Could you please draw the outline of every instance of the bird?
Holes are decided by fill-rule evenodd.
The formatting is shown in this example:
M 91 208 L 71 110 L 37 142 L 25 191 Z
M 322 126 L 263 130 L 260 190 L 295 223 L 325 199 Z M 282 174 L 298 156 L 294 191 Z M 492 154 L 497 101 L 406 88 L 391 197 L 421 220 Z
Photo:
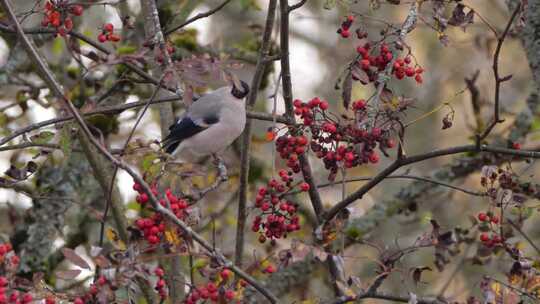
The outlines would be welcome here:
M 187 162 L 195 162 L 206 156 L 214 156 L 226 149 L 237 138 L 241 135 L 245 127 L 246 119 L 245 103 L 244 99 L 249 92 L 249 85 L 243 81 L 233 82 L 232 86 L 224 86 L 202 96 L 189 106 L 184 115 L 169 127 L 169 133 L 162 143 L 163 149 L 175 159 Z

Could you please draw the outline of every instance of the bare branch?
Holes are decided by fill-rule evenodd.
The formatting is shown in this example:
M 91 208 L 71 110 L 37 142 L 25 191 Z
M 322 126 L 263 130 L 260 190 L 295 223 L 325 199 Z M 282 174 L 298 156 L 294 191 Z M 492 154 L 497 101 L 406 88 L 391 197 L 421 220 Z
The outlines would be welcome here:
M 499 58 L 501 49 L 504 42 L 514 21 L 520 10 L 522 4 L 518 4 L 512 14 L 502 34 L 497 37 L 497 44 L 494 55 L 493 60 L 492 68 L 494 73 L 495 85 L 494 108 L 494 116 L 492 122 L 489 124 L 481 135 L 477 135 L 477 145 L 480 145 L 483 140 L 487 137 L 495 126 L 495 125 L 504 121 L 500 117 L 500 87 L 503 82 L 508 80 L 510 77 L 501 77 L 499 74 Z
M 168 30 L 164 31 L 164 35 L 167 36 L 180 29 L 200 19 L 208 17 L 214 14 L 231 2 L 231 0 L 226 0 L 216 7 L 215 8 L 203 13 L 200 13 L 193 17 L 187 20 L 181 24 L 172 28 Z

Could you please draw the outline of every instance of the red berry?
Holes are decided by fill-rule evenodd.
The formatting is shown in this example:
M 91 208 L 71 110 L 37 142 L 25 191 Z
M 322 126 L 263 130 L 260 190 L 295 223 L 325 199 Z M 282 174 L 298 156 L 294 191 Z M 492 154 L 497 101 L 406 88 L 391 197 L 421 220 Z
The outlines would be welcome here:
M 106 23 L 105 25 L 104 23 L 103 30 L 108 32 L 110 33 L 113 32 L 114 28 L 114 25 L 111 23 Z
M 512 148 L 518 150 L 522 149 L 521 148 L 521 144 L 518 142 L 513 142 L 512 144 Z
M 483 242 L 486 242 L 490 240 L 490 238 L 486 233 L 482 233 L 480 236 L 480 240 Z
M 33 298 L 31 294 L 30 293 L 26 293 L 23 295 L 22 302 L 24 303 L 28 303 L 32 302 Z
M 350 37 L 350 31 L 346 29 L 342 29 L 340 33 L 340 34 L 342 38 L 346 38 Z
M 310 185 L 308 183 L 304 182 L 300 184 L 300 189 L 304 192 L 305 192 L 309 191 L 310 187 Z
M 491 218 L 491 222 L 495 224 L 498 224 L 499 222 L 499 217 L 495 215 L 494 214 Z
M 265 273 L 270 273 L 270 274 L 275 272 L 276 270 L 274 266 L 272 265 L 268 265 L 264 270 Z
M 414 68 L 410 67 L 407 67 L 405 70 L 405 72 L 406 76 L 411 77 L 415 76 L 415 72 Z
M 406 64 L 410 64 L 411 63 L 411 59 L 408 55 L 407 57 L 405 57 L 404 61 Z
M 419 74 L 418 73 L 415 77 L 415 81 L 420 84 L 423 82 L 422 76 Z
M 141 193 L 143 194 L 138 195 L 136 199 L 136 200 L 139 204 L 143 204 L 147 203 L 149 199 L 147 194 L 145 193 Z
M 488 216 L 484 213 L 479 213 L 478 216 L 477 215 L 479 221 L 484 222 L 488 219 Z
M 225 297 L 227 300 L 231 300 L 234 299 L 235 295 L 235 292 L 232 290 L 226 290 L 225 293 Z
M 372 163 L 377 163 L 379 160 L 379 156 L 376 152 L 372 152 L 369 156 L 369 161 Z
M 84 302 L 81 298 L 77 297 L 74 301 L 73 304 L 84 304 Z
M 329 106 L 328 102 L 326 101 L 321 101 L 320 105 L 319 103 L 319 108 L 324 111 L 325 110 L 327 110 Z
M 494 242 L 492 243 L 498 244 L 496 243 L 501 243 L 502 241 L 501 237 L 498 235 L 494 235 L 492 241 Z
M 107 36 L 104 34 L 99 34 L 98 37 L 98 41 L 102 43 L 106 42 L 107 40 Z M 138 189 L 137 191 L 139 191 Z
M 226 281 L 227 280 L 231 277 L 232 273 L 228 268 L 224 268 L 221 272 L 220 275 L 222 279 Z
M 121 37 L 119 35 L 113 34 L 111 34 L 107 36 L 109 38 L 107 39 L 113 42 L 117 42 L 121 40 Z
M 64 21 L 64 26 L 67 31 L 71 31 L 73 27 L 73 23 L 72 19 L 68 17 Z
M 80 5 L 74 5 L 70 7 L 70 13 L 77 16 L 81 16 L 83 12 L 83 7 Z
M 45 300 L 45 304 L 55 304 L 56 302 L 55 298 L 51 296 L 49 297 Z
M 104 286 L 107 282 L 107 280 L 104 276 L 100 276 L 97 281 L 97 282 L 100 286 Z
M 159 277 L 163 277 L 164 275 L 164 271 L 161 267 L 157 267 L 154 271 L 154 274 Z

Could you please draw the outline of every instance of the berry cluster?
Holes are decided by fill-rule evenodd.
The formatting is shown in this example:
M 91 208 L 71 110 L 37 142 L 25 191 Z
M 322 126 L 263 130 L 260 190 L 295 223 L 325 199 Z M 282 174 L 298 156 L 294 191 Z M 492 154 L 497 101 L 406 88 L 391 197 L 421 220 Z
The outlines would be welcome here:
M 298 99 L 294 101 L 295 112 L 303 121 L 304 130 L 294 130 L 299 133 L 304 133 L 309 130 L 311 134 L 310 147 L 317 157 L 323 160 L 326 169 L 330 171 L 329 179 L 333 181 L 340 167 L 350 168 L 364 164 L 379 162 L 379 155 L 374 149 L 378 147 L 385 154 L 385 149 L 395 147 L 395 142 L 391 137 L 390 124 L 384 123 L 378 126 L 366 127 L 367 123 L 359 127 L 358 121 L 362 122 L 368 118 L 367 103 L 363 98 L 352 103 L 352 108 L 355 114 L 356 120 L 341 121 L 337 119 L 333 119 L 333 115 L 327 111 L 328 103 L 316 97 L 307 102 L 303 102 Z M 296 165 L 290 159 L 295 156 L 293 148 L 297 145 L 298 138 L 306 138 L 302 135 L 294 137 L 287 135 L 283 135 L 276 141 L 281 157 L 288 157 L 287 165 Z M 293 170 L 297 167 L 293 166 Z
M 301 191 L 309 191 L 309 185 L 305 182 L 293 185 L 292 171 L 280 170 L 279 173 L 281 181 L 273 179 L 268 182 L 267 186 L 259 188 L 258 194 L 255 201 L 255 208 L 260 209 L 260 214 L 255 217 L 252 224 L 252 232 L 260 232 L 259 241 L 263 244 L 268 238 L 274 243 L 276 239 L 287 236 L 287 234 L 296 231 L 300 229 L 299 217 L 296 214 L 297 210 L 297 206 L 293 203 L 283 199 L 284 195 L 298 186 Z
M 288 135 L 284 135 L 277 138 L 276 143 L 276 149 L 279 153 L 281 158 L 287 161 L 286 164 L 294 173 L 300 172 L 300 165 L 298 157 L 303 154 L 306 150 L 309 142 L 306 136 L 302 135 L 296 136 Z
M 233 288 L 227 287 L 228 284 L 231 280 L 232 276 L 232 272 L 227 268 L 223 268 L 219 274 L 220 280 L 219 285 L 213 282 L 209 282 L 205 284 L 192 288 L 191 291 L 183 303 L 187 304 L 206 303 L 207 299 L 214 303 L 228 303 L 235 299 L 237 295 Z M 241 280 L 240 283 L 243 288 L 246 284 L 245 281 Z
M 167 296 L 166 282 L 164 278 L 165 273 L 163 269 L 164 268 L 158 267 L 154 270 L 154 273 L 157 277 L 158 279 L 154 288 L 158 293 L 159 294 L 161 299 L 164 300 L 168 297 Z
M 4 277 L 0 277 L 0 303 L 5 304 L 9 303 L 18 304 L 25 304 L 33 302 L 33 296 L 29 293 L 22 293 L 14 289 L 9 290 L 9 297 L 8 294 L 8 290 L 6 289 L 8 286 L 8 280 Z M 49 304 L 53 304 L 56 302 L 53 302 Z
M 491 235 L 486 232 L 480 234 L 479 238 L 483 245 L 487 247 L 492 247 L 503 242 L 503 240 L 500 235 L 494 232 L 498 229 L 495 225 L 498 225 L 500 220 L 498 216 L 493 214 L 490 212 L 485 213 L 481 212 L 476 216 L 481 223 L 483 227 L 481 229 L 485 231 L 492 231 Z
M 391 51 L 389 45 L 383 42 L 378 48 L 372 46 L 372 44 L 368 41 L 356 48 L 359 57 L 356 63 L 359 68 L 367 74 L 367 81 L 353 73 L 353 78 L 356 80 L 361 80 L 363 84 L 376 81 L 378 73 L 385 70 L 389 64 L 393 62 L 392 73 L 396 79 L 401 80 L 407 77 L 413 77 L 418 84 L 423 83 L 422 74 L 425 70 L 417 65 L 413 66 L 411 56 L 408 55 L 403 58 L 398 58 L 394 61 L 392 61 L 394 56 Z
M 148 217 L 142 217 L 136 220 L 135 223 L 136 227 L 141 231 L 145 239 L 152 245 L 157 245 L 161 240 L 164 234 L 166 228 L 166 224 L 163 216 L 158 213 L 154 213 Z M 165 198 L 160 199 L 159 203 L 163 206 L 166 207 L 170 206 L 171 211 L 180 219 L 184 219 L 188 214 L 188 204 L 186 200 L 179 198 L 173 194 L 171 190 L 167 189 L 165 192 Z M 132 188 L 140 194 L 136 198 L 136 200 L 143 208 L 147 205 L 149 198 L 147 194 L 143 192 L 142 186 L 135 182 Z M 152 186 L 152 193 L 156 196 L 158 196 L 158 191 L 156 186 Z
M 103 27 L 101 32 L 97 37 L 99 42 L 103 43 L 107 41 L 116 42 L 120 41 L 121 39 L 122 38 L 118 35 L 114 33 L 114 25 L 111 23 L 105 23 Z
M 50 25 L 56 29 L 56 33 L 61 36 L 64 37 L 67 33 L 73 29 L 73 21 L 72 16 L 81 16 L 83 12 L 83 6 L 76 4 L 71 4 L 66 0 L 50 0 L 45 3 L 45 15 L 41 23 L 42 27 L 46 27 Z
M 2 243 L 0 246 L 0 304 L 14 303 L 21 304 L 31 303 L 34 297 L 29 293 L 22 293 L 11 286 L 13 281 L 12 275 L 15 273 L 18 268 L 20 260 L 13 250 L 10 243 Z
M 95 282 L 90 285 L 90 287 L 86 293 L 80 296 L 78 296 L 73 300 L 73 304 L 83 304 L 98 303 L 98 299 L 103 300 L 105 297 L 108 301 L 112 301 L 114 296 L 114 291 L 118 289 L 118 287 L 115 282 L 109 280 L 104 276 L 99 276 Z
M 340 27 L 337 31 L 337 33 L 341 35 L 342 38 L 346 38 L 350 37 L 350 28 L 352 25 L 355 19 L 356 18 L 352 15 L 348 15 L 342 23 Z
M 165 58 L 163 52 L 162 53 L 161 48 L 156 48 L 155 51 L 155 59 L 159 64 L 163 64 L 165 60 Z M 175 47 L 169 42 L 167 42 L 166 47 L 167 53 L 170 55 L 174 54 L 175 50 Z

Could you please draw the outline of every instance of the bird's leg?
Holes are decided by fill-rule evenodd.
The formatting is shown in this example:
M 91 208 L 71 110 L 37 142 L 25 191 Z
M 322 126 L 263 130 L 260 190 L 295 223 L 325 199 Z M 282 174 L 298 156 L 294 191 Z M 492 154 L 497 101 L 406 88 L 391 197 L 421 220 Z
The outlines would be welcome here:
M 198 195 L 198 199 L 200 199 L 204 197 L 207 193 L 214 190 L 222 183 L 228 180 L 228 175 L 226 166 L 222 159 L 218 156 L 214 154 L 212 156 L 214 160 L 214 165 L 217 167 L 218 171 L 218 175 L 215 180 L 213 184 L 206 188 L 199 191 Z
M 228 179 L 228 175 L 227 168 L 224 162 L 221 157 L 220 157 L 213 153 L 214 163 L 217 167 L 218 171 L 218 179 L 222 181 L 221 182 L 227 181 Z

